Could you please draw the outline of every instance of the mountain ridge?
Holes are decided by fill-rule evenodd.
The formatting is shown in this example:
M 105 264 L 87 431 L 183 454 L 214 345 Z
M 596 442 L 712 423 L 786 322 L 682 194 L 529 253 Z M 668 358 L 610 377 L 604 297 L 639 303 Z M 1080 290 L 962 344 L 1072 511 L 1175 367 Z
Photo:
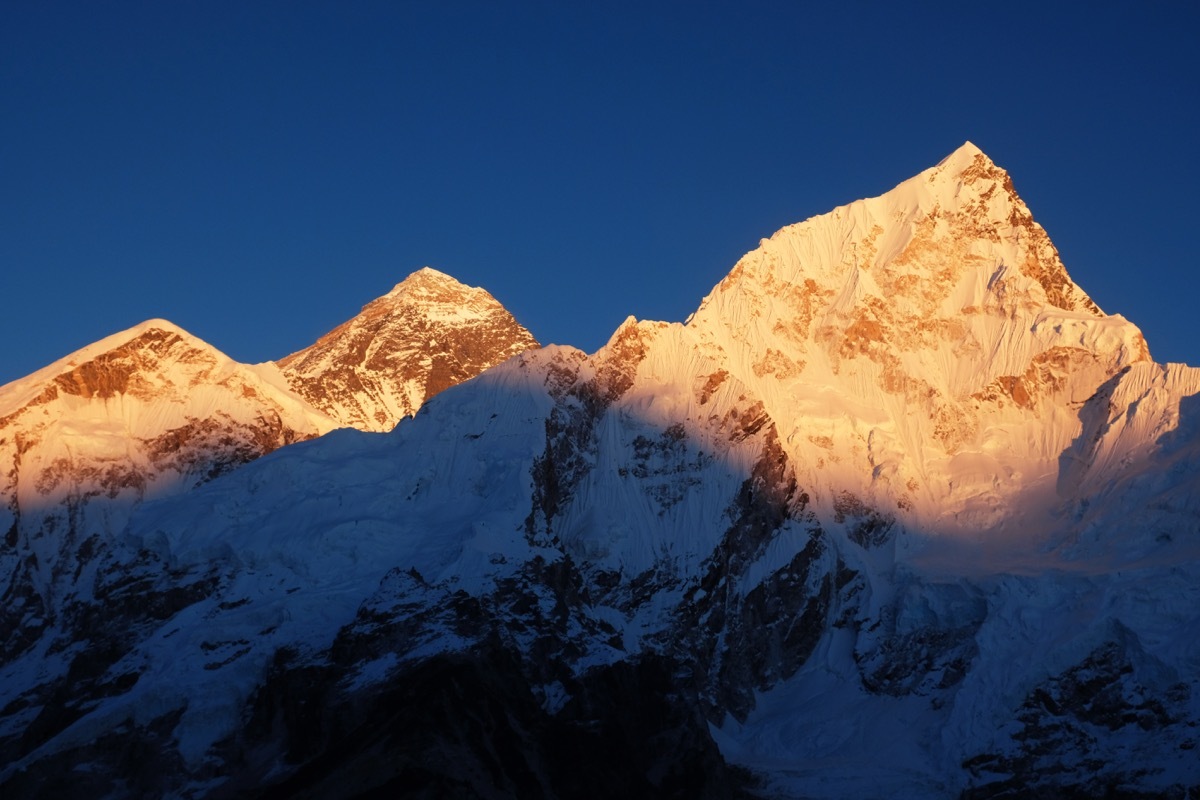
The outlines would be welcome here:
M 1019 791 L 1090 796 L 1112 791 L 1181 796 L 1200 785 L 1195 729 L 1200 723 L 1200 503 L 1200 369 L 1154 364 L 1136 326 L 1100 311 L 1075 284 L 1005 174 L 970 144 L 888 193 L 782 229 L 738 262 L 685 324 L 628 319 L 594 355 L 560 345 L 525 351 L 438 395 L 383 437 L 345 429 L 273 453 L 184 495 L 141 507 L 95 574 L 90 629 L 69 617 L 33 637 L 40 648 L 0 664 L 0 785 L 32 797 L 68 764 L 84 761 L 92 794 L 112 793 L 132 779 L 149 791 L 199 797 L 237 789 L 254 796 L 309 785 L 324 798 L 393 790 L 507 796 L 605 796 L 622 787 L 665 796 L 859 796 L 1004 797 Z M 154 755 L 130 774 L 121 757 L 130 741 Z M 119 603 L 132 575 L 148 604 Z M 562 774 L 554 763 L 584 764 L 583 780 Z
M 0 530 L 7 532 L 0 550 L 0 593 L 6 604 L 0 612 L 0 652 L 8 658 L 30 646 L 38 620 L 49 625 L 75 595 L 86 597 L 90 590 L 77 585 L 95 566 L 136 507 L 144 501 L 188 491 L 280 447 L 325 434 L 346 423 L 316 407 L 288 384 L 288 376 L 273 363 L 242 365 L 174 323 L 153 318 L 85 346 L 26 377 L 0 387 Z M 469 362 L 435 388 L 440 389 L 464 376 L 474 367 Z M 404 321 L 422 323 L 420 305 L 410 305 Z M 402 358 L 380 369 L 394 374 L 407 366 Z M 437 272 L 439 283 L 448 290 L 460 284 Z M 439 323 L 444 334 L 453 330 L 453 320 Z M 455 341 L 459 346 L 471 343 L 469 333 Z M 529 335 L 512 320 L 513 329 Z

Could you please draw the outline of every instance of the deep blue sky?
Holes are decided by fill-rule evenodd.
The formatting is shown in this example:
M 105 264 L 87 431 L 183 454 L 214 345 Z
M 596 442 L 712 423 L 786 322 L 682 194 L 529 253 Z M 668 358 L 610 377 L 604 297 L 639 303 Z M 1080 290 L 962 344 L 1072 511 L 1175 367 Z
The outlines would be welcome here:
M 1008 171 L 1078 281 L 1106 311 L 1123 313 L 1143 328 L 1156 358 L 1199 364 L 1195 239 L 1200 226 L 1200 3 L 723 3 L 194 2 L 100 3 L 9 0 L 0 8 L 0 384 L 108 334 L 155 316 L 169 318 L 241 361 L 271 360 L 303 347 L 426 264 L 489 289 L 540 339 L 597 349 L 625 316 L 682 321 L 741 255 L 778 228 L 857 198 L 882 193 L 971 139 Z

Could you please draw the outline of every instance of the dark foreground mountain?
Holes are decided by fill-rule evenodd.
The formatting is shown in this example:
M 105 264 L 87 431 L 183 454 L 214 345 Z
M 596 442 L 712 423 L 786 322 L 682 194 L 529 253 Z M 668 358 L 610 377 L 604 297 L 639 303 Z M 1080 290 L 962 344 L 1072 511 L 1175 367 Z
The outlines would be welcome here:
M 77 586 L 72 612 L 27 633 L 28 647 L 0 667 L 0 777 L 7 795 L 615 797 L 728 797 L 742 792 L 785 797 L 1185 796 L 1199 790 L 1200 652 L 1200 370 L 1154 363 L 1136 327 L 1101 311 L 1071 279 L 1005 173 L 970 144 L 890 192 L 784 229 L 744 258 L 684 325 L 628 320 L 594 356 L 558 346 L 527 352 L 439 395 L 385 437 L 345 429 L 284 448 L 186 494 L 141 506 Z

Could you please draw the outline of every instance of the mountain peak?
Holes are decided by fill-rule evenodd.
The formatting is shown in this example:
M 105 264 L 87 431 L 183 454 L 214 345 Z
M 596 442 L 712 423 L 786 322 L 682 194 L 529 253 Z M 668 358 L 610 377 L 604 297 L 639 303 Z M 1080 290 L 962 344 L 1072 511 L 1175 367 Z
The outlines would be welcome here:
M 957 148 L 936 166 L 941 167 L 950 162 L 959 162 L 972 163 L 977 156 L 983 156 L 991 164 L 991 159 L 986 156 L 981 149 L 972 142 L 968 140 Z
M 1056 384 L 1046 376 L 1057 369 L 1096 377 L 1080 394 L 1084 396 L 1132 362 L 1149 358 L 1140 331 L 1121 318 L 1107 318 L 1069 277 L 1053 244 L 1015 191 L 1008 174 L 968 141 L 944 160 L 879 197 L 860 200 L 781 230 L 744 257 L 713 291 L 687 325 L 743 360 L 727 370 L 748 385 L 769 380 L 784 388 L 761 391 L 766 397 L 795 395 L 797 386 L 832 386 L 850 396 L 862 396 L 866 385 L 879 394 L 869 402 L 874 411 L 895 403 L 895 428 L 903 430 L 905 417 L 922 408 L 949 455 L 972 443 L 977 430 L 953 421 L 971 419 L 978 397 L 999 396 L 993 385 L 1011 388 L 1028 374 L 1039 389 Z M 797 419 L 802 410 L 782 402 L 769 410 L 780 419 Z
M 191 336 L 190 334 L 179 326 L 172 322 L 162 318 L 153 318 L 144 321 L 132 327 L 127 331 L 140 333 L 153 329 L 158 329 L 173 333 L 178 333 Z
M 190 344 L 207 349 L 216 349 L 175 323 L 162 318 L 152 318 L 99 340 L 71 354 L 66 358 L 74 360 L 85 357 L 93 357 L 104 352 L 127 345 L 154 332 L 158 332 L 182 338 Z
M 1004 187 L 1007 194 L 1016 199 L 1016 194 L 1007 171 L 1000 167 L 978 147 L 968 140 L 947 156 L 935 166 L 922 174 L 930 184 L 953 185 L 956 192 L 961 185 L 975 186 L 983 193 L 989 184 L 998 184 Z
M 389 292 L 364 306 L 361 313 L 323 336 L 316 343 L 277 362 L 293 389 L 315 406 L 346 425 L 374 431 L 389 431 L 399 419 L 413 414 L 429 397 L 518 353 L 537 346 L 537 342 L 490 293 L 481 288 L 467 286 L 445 273 L 425 266 L 409 275 Z
M 390 298 L 402 295 L 414 290 L 428 290 L 432 289 L 465 291 L 475 289 L 460 282 L 452 276 L 427 266 L 414 271 L 403 280 L 395 285 L 383 298 Z
M 111 360 L 137 360 L 137 354 L 150 350 L 169 359 L 179 358 L 185 351 L 193 355 L 204 354 L 204 358 L 214 362 L 227 360 L 226 356 L 214 347 L 170 321 L 159 318 L 153 318 L 112 334 L 83 347 L 22 378 L 0 387 L 0 415 L 5 409 L 12 410 L 24 404 L 42 391 L 45 385 L 100 359 Z M 172 349 L 176 342 L 183 346 Z
M 561 346 L 512 357 L 533 340 L 487 293 L 422 269 L 314 345 L 274 366 L 207 368 L 169 324 L 150 320 L 7 419 L 0 400 L 0 790 L 7 796 L 145 794 L 210 798 L 240 794 L 336 793 L 342 785 L 378 795 L 401 783 L 421 793 L 577 795 L 599 776 L 643 793 L 727 794 L 734 782 L 724 759 L 776 796 L 994 796 L 1017 784 L 1037 795 L 1095 795 L 1114 785 L 1143 796 L 1182 796 L 1199 783 L 1196 606 L 1200 512 L 1200 369 L 1146 363 L 1138 330 L 1091 307 L 1002 171 L 971 143 L 889 192 L 785 228 L 740 261 L 685 325 L 627 318 L 596 355 Z M 320 407 L 340 424 L 384 431 L 432 395 L 508 357 L 497 369 L 441 396 L 387 437 L 336 434 L 240 469 L 239 463 L 328 427 L 305 410 Z M 174 487 L 180 493 L 129 513 L 129 505 Z M 346 747 L 331 731 L 354 731 L 367 746 Z M 513 740 L 498 763 L 496 730 Z

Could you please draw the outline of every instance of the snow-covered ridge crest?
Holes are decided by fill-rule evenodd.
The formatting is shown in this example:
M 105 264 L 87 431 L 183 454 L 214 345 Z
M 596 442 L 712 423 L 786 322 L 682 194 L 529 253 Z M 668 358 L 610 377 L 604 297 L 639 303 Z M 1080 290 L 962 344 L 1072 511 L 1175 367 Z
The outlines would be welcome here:
M 121 346 L 151 330 L 157 330 L 175 334 L 199 349 L 210 347 L 180 327 L 164 319 L 150 319 L 127 329 L 110 335 L 79 349 L 24 377 L 15 380 L 0 387 L 0 418 L 31 400 L 46 382 L 56 377 Z

